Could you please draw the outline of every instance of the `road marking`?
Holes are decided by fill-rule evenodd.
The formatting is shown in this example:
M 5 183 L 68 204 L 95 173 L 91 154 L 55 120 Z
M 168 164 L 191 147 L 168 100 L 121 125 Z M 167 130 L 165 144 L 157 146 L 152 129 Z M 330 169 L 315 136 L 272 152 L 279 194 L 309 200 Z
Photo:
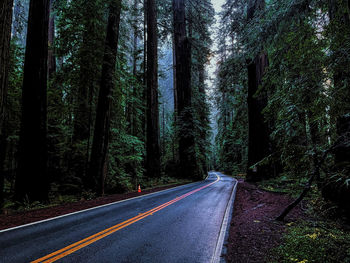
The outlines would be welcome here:
M 53 262 L 75 252 L 76 251 L 93 243 L 120 230 L 149 216 L 163 209 L 168 206 L 177 202 L 187 197 L 216 183 L 220 180 L 220 176 L 216 174 L 217 178 L 216 181 L 191 191 L 185 194 L 167 202 L 148 211 L 147 212 L 141 213 L 136 216 L 118 224 L 97 233 L 81 240 L 61 249 L 54 252 L 31 262 L 32 263 L 37 263 L 41 262 L 44 263 L 48 263 Z
M 221 256 L 225 239 L 228 226 L 229 226 L 229 221 L 230 215 L 232 215 L 233 204 L 236 194 L 236 193 L 238 182 L 235 178 L 234 180 L 235 184 L 233 187 L 230 197 L 229 201 L 228 201 L 224 216 L 219 234 L 219 235 L 215 249 L 211 261 L 211 263 L 219 263 L 221 260 Z M 216 172 L 215 175 L 217 175 Z
M 192 184 L 196 184 L 198 182 L 195 182 L 191 183 L 174 187 L 173 187 L 163 190 L 147 194 L 134 197 L 106 204 L 78 211 L 58 216 L 51 218 L 46 219 L 30 223 L 14 227 L 1 230 L 0 229 L 0 233 L 6 232 L 34 225 L 50 221 L 69 216 L 81 213 L 100 208 L 116 204 L 123 202 L 148 196 L 153 195 L 164 192 L 176 189 L 181 187 L 188 186 Z

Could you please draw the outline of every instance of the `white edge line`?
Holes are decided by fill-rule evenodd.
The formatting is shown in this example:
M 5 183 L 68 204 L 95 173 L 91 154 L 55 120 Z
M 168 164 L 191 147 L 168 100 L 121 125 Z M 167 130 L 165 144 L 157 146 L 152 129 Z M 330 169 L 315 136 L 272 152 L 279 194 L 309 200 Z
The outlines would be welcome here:
M 139 198 L 156 194 L 175 189 L 181 187 L 186 186 L 197 183 L 199 182 L 194 182 L 192 183 L 186 184 L 174 187 L 159 191 L 139 196 L 134 197 L 127 199 L 125 199 L 118 201 L 90 208 L 74 212 L 58 216 L 51 218 L 46 219 L 30 223 L 14 227 L 1 230 L 0 229 L 0 233 L 2 233 L 10 231 L 17 229 L 26 227 L 46 222 L 50 221 L 69 216 L 76 214 L 81 213 L 100 208 L 120 203 Z
M 232 208 L 232 204 L 234 201 L 236 193 L 238 182 L 235 178 L 235 182 L 235 186 L 234 186 L 228 203 L 226 209 L 224 217 L 222 223 L 218 239 L 215 250 L 213 256 L 211 260 L 211 263 L 219 263 L 221 257 L 223 245 L 225 240 L 226 232 L 229 222 L 228 222 Z

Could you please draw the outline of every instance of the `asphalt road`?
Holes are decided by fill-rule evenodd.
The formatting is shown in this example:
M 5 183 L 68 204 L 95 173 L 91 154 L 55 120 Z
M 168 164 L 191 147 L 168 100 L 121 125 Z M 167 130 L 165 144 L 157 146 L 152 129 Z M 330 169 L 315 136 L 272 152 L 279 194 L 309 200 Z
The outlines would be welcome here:
M 235 184 L 235 180 L 219 173 L 210 173 L 207 180 L 182 186 L 129 200 L 48 221 L 3 232 L 0 232 L 0 262 L 85 262 L 141 262 L 154 263 L 163 262 L 169 263 L 176 262 L 211 262 L 217 243 L 226 208 Z

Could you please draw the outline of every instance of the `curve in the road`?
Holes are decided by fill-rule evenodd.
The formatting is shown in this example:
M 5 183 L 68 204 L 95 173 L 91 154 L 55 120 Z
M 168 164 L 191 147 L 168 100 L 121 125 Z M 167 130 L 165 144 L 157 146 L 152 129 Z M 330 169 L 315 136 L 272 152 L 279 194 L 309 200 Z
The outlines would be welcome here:
M 140 214 L 123 222 L 106 229 L 72 244 L 38 259 L 31 262 L 34 263 L 44 262 L 47 263 L 54 262 L 66 256 L 71 254 L 80 249 L 89 245 L 122 229 L 143 219 L 185 198 L 216 183 L 220 180 L 220 178 L 216 173 L 217 179 L 213 182 L 191 191 L 170 201 L 156 207 L 146 212 Z

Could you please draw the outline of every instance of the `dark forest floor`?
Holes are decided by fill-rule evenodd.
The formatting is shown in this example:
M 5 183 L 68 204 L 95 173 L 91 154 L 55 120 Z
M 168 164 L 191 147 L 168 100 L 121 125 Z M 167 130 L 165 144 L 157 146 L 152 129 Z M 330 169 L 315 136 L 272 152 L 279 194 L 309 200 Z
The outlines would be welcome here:
M 246 263 L 251 262 L 264 262 L 267 255 L 271 249 L 282 243 L 282 236 L 285 229 L 285 223 L 278 222 L 273 220 L 290 202 L 291 198 L 283 194 L 274 193 L 261 190 L 255 185 L 247 183 L 241 178 L 238 185 L 229 235 L 227 257 L 228 262 Z M 300 205 L 287 216 L 286 221 L 292 221 L 304 216 Z
M 290 262 L 305 263 L 316 262 L 320 263 L 333 262 L 350 262 L 350 231 L 341 224 L 337 224 L 335 220 L 327 220 L 318 215 L 317 211 L 310 209 L 309 201 L 303 201 L 286 217 L 284 222 L 279 222 L 274 220 L 293 199 L 287 194 L 264 191 L 256 185 L 245 182 L 243 179 L 239 179 L 236 197 L 227 246 L 227 251 L 226 258 L 227 262 L 243 263 L 278 262 Z

